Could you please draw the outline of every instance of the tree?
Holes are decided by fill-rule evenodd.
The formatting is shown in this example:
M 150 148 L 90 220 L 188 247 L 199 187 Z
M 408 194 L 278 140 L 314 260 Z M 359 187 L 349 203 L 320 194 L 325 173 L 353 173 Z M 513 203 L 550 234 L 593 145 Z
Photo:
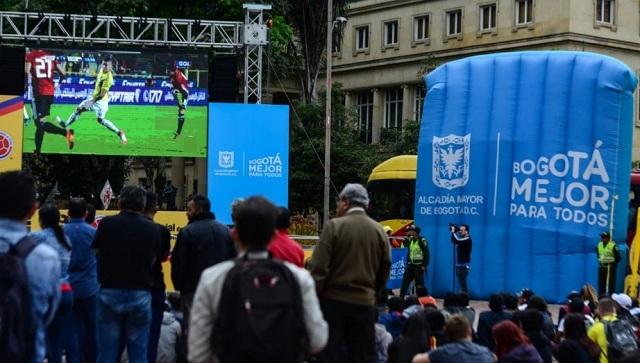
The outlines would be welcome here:
M 325 98 L 320 96 L 319 101 L 307 104 L 299 103 L 294 106 L 296 112 L 292 112 L 290 143 L 290 206 L 292 210 L 301 212 L 310 208 L 317 210 L 322 210 L 322 203 L 324 170 L 323 166 L 324 154 L 324 120 Z M 392 155 L 389 153 L 398 151 L 385 144 L 375 145 L 362 142 L 355 120 L 356 115 L 344 106 L 344 94 L 339 83 L 334 83 L 332 94 L 332 120 L 331 179 L 332 184 L 331 193 L 334 198 L 346 183 L 353 182 L 365 184 L 373 167 Z M 296 115 L 300 117 L 299 122 Z M 407 134 L 407 144 L 409 139 Z
M 316 99 L 316 83 L 325 58 L 327 30 L 327 11 L 328 1 L 324 0 L 275 0 L 274 5 L 274 10 L 282 15 L 295 31 L 296 39 L 291 39 L 292 44 L 295 48 L 301 62 L 300 67 L 295 70 L 301 88 L 303 101 L 308 103 Z M 349 0 L 333 0 L 333 11 L 334 17 L 345 16 Z M 339 40 L 342 31 L 342 27 L 336 27 L 334 31 Z
M 99 194 L 106 180 L 110 182 L 113 189 L 117 192 L 121 189 L 130 171 L 130 163 L 128 157 L 121 157 L 86 155 L 58 155 L 54 154 L 35 157 L 31 154 L 24 154 L 23 168 L 33 174 L 36 180 L 36 186 L 41 200 L 47 197 L 57 182 L 60 195 L 64 200 L 70 197 L 84 197 L 86 200 L 100 206 Z

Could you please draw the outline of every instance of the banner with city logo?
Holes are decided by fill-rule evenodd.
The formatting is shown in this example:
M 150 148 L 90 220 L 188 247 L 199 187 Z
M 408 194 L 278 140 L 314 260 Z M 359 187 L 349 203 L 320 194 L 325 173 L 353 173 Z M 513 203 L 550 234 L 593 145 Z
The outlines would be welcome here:
M 209 108 L 208 195 L 212 203 L 212 208 L 218 220 L 226 224 L 231 224 L 231 203 L 237 198 L 245 198 L 251 195 L 263 195 L 277 205 L 288 207 L 289 106 L 210 103 Z
M 588 282 L 597 287 L 597 268 L 596 247 L 601 232 L 613 230 L 613 239 L 623 248 L 626 236 L 631 157 L 633 96 L 637 81 L 632 70 L 616 59 L 585 52 L 514 52 L 473 57 L 444 64 L 426 76 L 427 93 L 420 132 L 415 211 L 416 221 L 429 241 L 432 255 L 427 284 L 433 293 L 439 295 L 459 287 L 453 272 L 453 246 L 449 229 L 450 224 L 469 224 L 473 247 L 468 281 L 471 296 L 486 299 L 491 292 L 513 292 L 529 288 L 553 302 L 564 301 L 567 293 Z M 620 282 L 625 274 L 621 262 L 618 275 Z
M 22 125 L 23 119 L 23 99 L 19 96 L 14 96 L 0 95 L 0 172 L 11 170 L 21 170 L 22 156 L 22 139 L 23 129 Z

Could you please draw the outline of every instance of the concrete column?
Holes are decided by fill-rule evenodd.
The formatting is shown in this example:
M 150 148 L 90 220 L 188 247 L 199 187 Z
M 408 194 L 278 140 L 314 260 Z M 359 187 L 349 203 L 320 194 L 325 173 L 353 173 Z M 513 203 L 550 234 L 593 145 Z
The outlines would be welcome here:
M 184 205 L 185 187 L 184 183 L 185 167 L 184 158 L 180 157 L 173 157 L 171 160 L 172 167 L 171 170 L 171 175 L 170 177 L 173 185 L 177 188 L 176 201 L 176 205 L 179 211 L 184 209 Z
M 207 158 L 195 158 L 195 175 L 197 179 L 198 183 L 198 194 L 207 196 Z
M 403 92 L 402 115 L 402 122 L 406 119 L 415 119 L 414 110 L 414 101 L 415 103 L 414 95 L 414 91 L 415 87 L 406 84 L 401 86 Z
M 345 97 L 345 107 L 347 110 L 348 112 L 354 105 L 354 99 L 353 101 L 354 96 L 352 93 L 347 91 L 347 92 L 344 93 Z
M 384 91 L 376 88 L 372 89 L 373 97 L 372 137 L 372 143 L 376 144 L 380 142 L 381 129 L 383 125 L 384 111 Z

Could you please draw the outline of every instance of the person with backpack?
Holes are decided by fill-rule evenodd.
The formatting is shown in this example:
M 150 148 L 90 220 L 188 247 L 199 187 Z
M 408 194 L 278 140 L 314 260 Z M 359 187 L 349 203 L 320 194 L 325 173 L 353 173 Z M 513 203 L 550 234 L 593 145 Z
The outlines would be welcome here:
M 32 238 L 38 243 L 43 243 L 53 248 L 58 253 L 61 269 L 61 274 L 59 282 L 60 295 L 61 297 L 53 319 L 47 329 L 47 359 L 49 363 L 61 363 L 63 354 L 62 350 L 65 333 L 70 327 L 70 317 L 72 309 L 74 296 L 69 280 L 68 270 L 70 261 L 71 249 L 71 245 L 60 224 L 60 214 L 57 208 L 50 204 L 46 204 L 40 208 L 38 213 L 40 224 L 42 230 L 31 234 Z
M 44 362 L 46 350 L 46 327 L 52 320 L 58 304 L 60 293 L 60 258 L 57 252 L 47 244 L 37 244 L 33 238 L 29 237 L 26 223 L 37 209 L 34 179 L 29 173 L 18 171 L 0 173 L 0 276 L 4 277 L 0 280 L 0 360 L 4 363 Z
M 375 361 L 374 307 L 377 296 L 384 293 L 389 275 L 391 264 L 389 243 L 381 226 L 367 215 L 365 210 L 369 204 L 369 197 L 366 189 L 361 184 L 347 184 L 338 195 L 336 212 L 338 216 L 325 223 L 321 236 L 309 263 L 310 271 L 316 283 L 324 317 L 329 322 L 330 332 L 328 345 L 320 357 L 320 362 L 340 363 L 345 362 L 355 363 Z
M 203 272 L 197 287 L 191 312 L 188 340 L 188 360 L 192 363 L 216 362 L 225 363 L 300 363 L 310 354 L 319 353 L 328 341 L 328 326 L 322 315 L 315 289 L 315 283 L 308 272 L 290 263 L 271 258 L 266 248 L 275 233 L 277 210 L 273 204 L 263 197 L 253 196 L 239 203 L 235 215 L 235 227 L 231 232 L 240 252 L 238 259 L 217 263 Z
M 638 350 L 638 344 L 632 327 L 628 322 L 617 318 L 615 304 L 612 299 L 606 298 L 600 299 L 597 311 L 600 318 L 588 331 L 588 337 L 593 341 L 598 344 L 601 350 L 600 363 L 617 363 L 621 361 L 626 357 L 634 353 Z

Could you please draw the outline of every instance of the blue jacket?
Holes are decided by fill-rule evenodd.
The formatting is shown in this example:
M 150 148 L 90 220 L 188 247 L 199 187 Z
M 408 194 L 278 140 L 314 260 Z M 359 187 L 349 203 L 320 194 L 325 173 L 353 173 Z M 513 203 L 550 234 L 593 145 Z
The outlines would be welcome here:
M 71 258 L 69 268 L 69 281 L 72 286 L 75 298 L 87 298 L 96 294 L 99 287 L 97 277 L 97 267 L 96 256 L 92 249 L 92 245 L 96 230 L 85 222 L 80 218 L 76 219 L 71 219 L 63 228 L 72 245 Z
M 71 252 L 64 246 L 60 244 L 52 228 L 46 228 L 38 232 L 34 232 L 30 235 L 39 243 L 44 243 L 51 247 L 58 253 L 60 260 L 60 282 L 69 282 L 69 277 L 68 270 L 70 262 L 70 258 Z M 67 237 L 68 244 L 69 242 Z
M 401 313 L 393 311 L 381 314 L 378 319 L 378 323 L 382 324 L 386 329 L 390 333 L 394 339 L 398 337 L 401 333 L 405 323 L 405 319 L 403 317 Z
M 46 350 L 46 328 L 55 314 L 60 296 L 60 263 L 58 253 L 46 244 L 40 243 L 28 255 L 25 260 L 25 265 L 31 294 L 33 318 L 36 325 L 35 350 L 34 362 L 40 362 L 44 361 Z M 27 228 L 24 224 L 17 221 L 6 219 L 0 219 L 0 245 L 15 245 L 28 234 Z

